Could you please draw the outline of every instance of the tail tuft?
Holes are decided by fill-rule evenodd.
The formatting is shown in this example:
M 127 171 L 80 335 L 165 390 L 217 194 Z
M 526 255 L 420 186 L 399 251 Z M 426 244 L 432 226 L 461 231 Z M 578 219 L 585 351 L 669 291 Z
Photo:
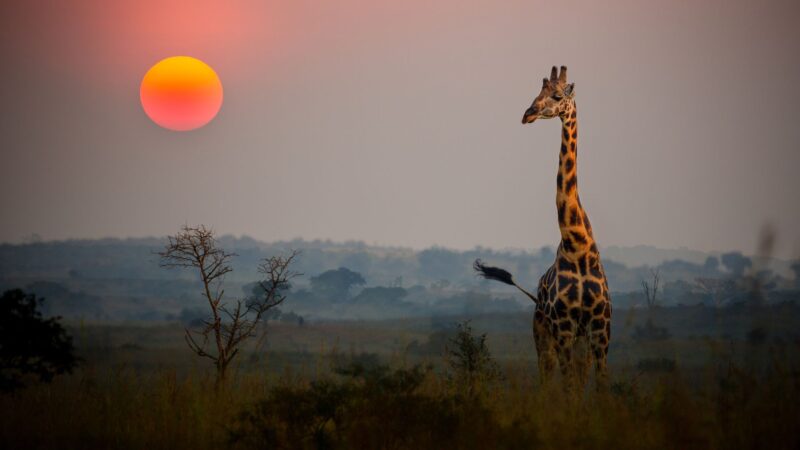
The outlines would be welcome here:
M 476 259 L 473 265 L 474 270 L 478 271 L 478 275 L 486 279 L 498 281 L 509 285 L 516 286 L 512 276 L 509 272 L 503 269 L 495 267 L 484 265 L 480 259 Z

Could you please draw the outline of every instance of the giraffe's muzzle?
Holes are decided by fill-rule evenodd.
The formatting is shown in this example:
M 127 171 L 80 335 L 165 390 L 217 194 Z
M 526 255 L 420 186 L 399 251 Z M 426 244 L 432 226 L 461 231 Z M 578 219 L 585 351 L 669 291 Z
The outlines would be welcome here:
M 536 105 L 531 105 L 531 106 L 522 116 L 522 124 L 524 125 L 527 123 L 531 123 L 539 117 L 539 111 L 536 110 Z
M 532 123 L 536 120 L 538 116 L 538 112 L 537 112 L 531 108 L 527 110 L 523 116 L 522 120 L 522 124 L 528 124 Z

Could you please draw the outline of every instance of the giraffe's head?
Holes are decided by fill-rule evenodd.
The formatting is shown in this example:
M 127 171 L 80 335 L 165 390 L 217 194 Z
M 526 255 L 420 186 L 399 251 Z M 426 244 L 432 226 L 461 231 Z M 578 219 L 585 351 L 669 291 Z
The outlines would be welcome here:
M 525 112 L 522 119 L 522 123 L 526 124 L 534 122 L 537 118 L 547 119 L 558 117 L 562 117 L 567 114 L 571 113 L 574 107 L 574 83 L 570 84 L 567 83 L 567 68 L 561 65 L 560 74 L 556 66 L 552 66 L 550 78 L 544 78 L 542 87 L 540 92 L 536 97 L 531 105 Z

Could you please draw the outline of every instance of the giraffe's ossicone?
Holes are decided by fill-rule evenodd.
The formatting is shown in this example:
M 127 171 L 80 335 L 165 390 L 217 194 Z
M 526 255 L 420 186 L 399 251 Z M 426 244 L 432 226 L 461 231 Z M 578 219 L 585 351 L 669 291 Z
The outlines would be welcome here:
M 541 90 L 523 116 L 522 123 L 527 124 L 539 119 L 559 118 L 562 122 L 561 143 L 559 154 L 559 165 L 556 181 L 556 205 L 561 238 L 554 263 L 541 278 L 535 296 L 518 286 L 509 273 L 501 269 L 487 266 L 476 260 L 475 267 L 482 276 L 516 286 L 532 299 L 536 305 L 533 321 L 533 334 L 538 356 L 539 368 L 542 378 L 548 378 L 558 363 L 563 374 L 571 378 L 582 374 L 573 374 L 573 350 L 578 339 L 582 338 L 588 340 L 589 358 L 594 360 L 598 382 L 603 383 L 607 375 L 607 359 L 611 330 L 611 302 L 606 278 L 588 217 L 580 202 L 577 181 L 577 115 L 574 97 L 574 84 L 567 84 L 567 68 L 562 66 L 560 72 L 554 65 L 549 78 L 544 78 Z

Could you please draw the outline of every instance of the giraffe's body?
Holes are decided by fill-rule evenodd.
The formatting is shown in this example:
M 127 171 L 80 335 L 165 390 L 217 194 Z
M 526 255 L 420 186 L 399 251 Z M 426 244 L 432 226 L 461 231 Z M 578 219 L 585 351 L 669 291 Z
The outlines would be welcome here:
M 573 94 L 573 85 L 566 83 L 566 68 L 562 66 L 559 77 L 554 66 L 550 79 L 545 79 L 541 91 L 523 117 L 523 123 L 531 123 L 538 118 L 560 118 L 562 122 L 561 145 L 559 153 L 559 170 L 557 176 L 556 203 L 561 240 L 554 263 L 540 279 L 536 297 L 523 290 L 536 304 L 533 322 L 533 334 L 538 355 L 540 372 L 546 379 L 558 363 L 563 373 L 568 374 L 572 364 L 573 348 L 577 338 L 587 338 L 590 350 L 589 358 L 594 359 L 598 378 L 605 378 L 607 353 L 610 340 L 611 302 L 606 279 L 588 217 L 582 206 L 578 195 L 577 178 L 577 116 Z M 517 286 L 509 273 L 500 269 L 483 266 L 478 260 L 475 267 L 486 277 Z
M 556 202 L 559 226 L 562 237 L 554 263 L 540 279 L 537 294 L 538 301 L 533 321 L 533 327 L 540 368 L 545 375 L 554 367 L 556 359 L 564 372 L 571 363 L 573 345 L 578 337 L 587 337 L 598 374 L 604 375 L 606 367 L 606 358 L 610 337 L 611 304 L 607 282 L 587 214 L 583 209 L 577 191 L 577 123 L 575 107 L 573 102 L 569 111 L 562 114 L 562 141 L 559 159 Z

